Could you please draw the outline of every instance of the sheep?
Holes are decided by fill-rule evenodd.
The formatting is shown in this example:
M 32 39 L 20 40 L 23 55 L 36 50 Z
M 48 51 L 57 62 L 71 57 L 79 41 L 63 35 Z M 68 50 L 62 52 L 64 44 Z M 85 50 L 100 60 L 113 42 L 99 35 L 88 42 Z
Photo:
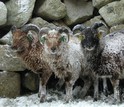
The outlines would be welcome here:
M 80 24 L 79 24 L 75 26 L 74 27 L 72 30 L 73 31 L 73 35 L 77 37 L 81 40 L 82 50 L 84 54 L 85 58 L 85 62 L 86 60 L 85 64 L 86 64 L 84 69 L 87 70 L 91 71 L 92 73 L 96 73 L 95 72 L 97 68 L 99 57 L 100 52 L 101 50 L 99 48 L 99 41 L 98 36 L 95 36 L 100 34 L 97 32 L 97 28 L 103 25 L 102 23 L 96 23 L 98 24 L 94 24 L 91 28 L 89 27 L 85 27 L 84 25 Z M 98 91 L 98 77 L 97 75 L 94 81 L 94 101 L 96 101 L 97 100 L 99 96 Z M 104 84 L 103 86 L 104 90 L 103 90 L 106 95 L 107 93 L 107 91 L 106 78 L 103 78 L 103 82 Z
M 63 27 L 49 28 L 51 27 L 45 27 L 40 30 L 39 36 L 39 40 L 42 45 L 43 45 L 44 49 L 42 53 L 43 59 L 43 60 L 47 62 L 49 66 L 57 77 L 64 80 L 65 82 L 65 91 L 66 89 L 65 101 L 67 102 L 73 99 L 72 93 L 72 89 L 74 84 L 76 80 L 80 77 L 82 78 L 84 65 L 83 61 L 84 57 L 82 53 L 82 50 L 80 44 L 76 39 L 77 38 L 71 38 L 71 33 L 67 28 Z M 87 75 L 88 71 L 87 74 L 85 71 L 84 76 L 85 74 Z M 87 80 L 88 82 L 88 77 Z
M 42 56 L 41 56 L 43 49 L 43 47 L 38 40 L 38 34 L 40 30 L 36 25 L 30 24 L 28 24 L 23 26 L 20 28 L 15 27 L 17 26 L 13 26 L 11 30 L 13 35 L 12 36 L 13 42 L 11 48 L 16 52 L 18 57 L 22 60 L 27 67 L 29 69 L 35 73 L 39 75 L 39 80 L 40 78 L 39 83 L 40 81 L 39 86 L 39 94 L 38 94 L 40 98 L 40 102 L 44 102 L 46 99 L 46 86 L 47 82 L 49 79 L 52 73 L 52 72 L 47 64 L 42 60 Z
M 103 38 L 102 37 L 101 43 L 105 45 L 101 47 L 103 48 L 103 50 L 101 54 L 100 66 L 97 72 L 95 72 L 99 75 L 105 75 L 110 76 L 110 77 L 114 92 L 114 103 L 119 103 L 121 102 L 121 98 L 119 88 L 119 79 L 123 79 L 124 77 L 123 72 L 124 74 L 124 30 L 120 30 L 122 31 L 117 31 L 109 34 L 107 35 Z

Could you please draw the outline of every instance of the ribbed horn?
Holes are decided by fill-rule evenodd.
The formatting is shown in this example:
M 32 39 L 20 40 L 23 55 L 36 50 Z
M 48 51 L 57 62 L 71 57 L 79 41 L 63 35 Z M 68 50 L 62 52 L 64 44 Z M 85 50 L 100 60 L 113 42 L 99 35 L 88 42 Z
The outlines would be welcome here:
M 62 27 L 58 27 L 55 29 L 58 29 L 59 33 L 66 32 L 64 33 L 69 33 L 70 31 L 67 27 L 63 26 Z
M 30 30 L 32 30 L 36 32 L 37 33 L 39 33 L 40 29 L 39 27 L 33 24 L 28 24 L 21 27 L 21 29 L 22 31 L 27 32 Z
M 38 40 L 38 36 L 40 29 L 39 27 L 33 24 L 28 24 L 23 26 L 20 28 L 23 32 L 24 32 L 28 33 L 30 29 L 31 30 L 35 31 L 37 35 L 36 35 L 32 33 L 32 38 L 33 38 L 32 42 L 32 46 L 35 46 L 35 44 Z M 30 35 L 27 35 L 28 38 L 30 38 Z
M 102 22 L 98 22 L 94 23 L 94 25 L 90 28 L 95 29 L 96 29 L 104 25 Z
M 83 24 L 78 24 L 74 26 L 72 30 L 73 32 L 74 35 L 77 30 L 81 32 L 86 28 Z
M 50 29 L 51 28 L 45 27 L 44 27 L 40 29 L 40 36 L 43 34 L 47 34 Z
M 66 38 L 66 42 L 70 41 L 69 40 L 69 38 L 71 34 L 71 30 L 64 26 L 60 27 L 58 27 L 56 28 L 60 34 L 62 34 L 61 36 L 63 37 L 61 38 L 65 37 Z M 65 33 L 67 35 L 64 35 L 61 33 Z M 64 41 L 65 41 L 65 40 L 64 39 Z

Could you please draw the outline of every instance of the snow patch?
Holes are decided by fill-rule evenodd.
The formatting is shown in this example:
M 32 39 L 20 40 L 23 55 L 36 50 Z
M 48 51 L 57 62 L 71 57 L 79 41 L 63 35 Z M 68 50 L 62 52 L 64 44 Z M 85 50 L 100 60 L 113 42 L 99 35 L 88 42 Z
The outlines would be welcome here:
M 74 101 L 67 103 L 66 104 L 63 100 L 63 96 L 61 92 L 58 92 L 60 94 L 56 94 L 58 93 L 53 91 L 52 91 L 48 93 L 47 97 L 48 99 L 53 98 L 57 99 L 56 100 L 56 101 L 54 100 L 50 102 L 46 102 L 42 103 L 38 102 L 41 100 L 37 97 L 39 96 L 36 94 L 26 96 L 18 97 L 14 99 L 4 98 L 0 98 L 0 107 L 124 107 L 124 103 L 118 105 L 114 105 L 110 104 L 113 100 L 113 95 L 106 97 L 103 95 L 102 95 L 100 100 L 95 102 L 93 102 L 93 98 L 89 96 L 87 96 L 84 100 L 82 99 L 75 99 Z

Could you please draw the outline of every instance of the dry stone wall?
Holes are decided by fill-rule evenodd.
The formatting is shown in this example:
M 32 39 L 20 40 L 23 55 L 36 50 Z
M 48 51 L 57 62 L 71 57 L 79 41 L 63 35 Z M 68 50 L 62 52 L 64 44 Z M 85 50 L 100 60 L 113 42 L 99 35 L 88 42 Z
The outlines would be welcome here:
M 28 23 L 32 23 L 35 24 L 41 28 L 41 27 L 48 26 L 59 26 L 63 25 L 71 28 L 75 25 L 79 23 L 83 23 L 87 26 L 89 26 L 94 23 L 100 21 L 106 24 L 106 28 L 102 27 L 99 29 L 105 30 L 104 35 L 108 34 L 110 32 L 116 31 L 124 28 L 124 0 L 0 0 L 0 14 L 1 12 L 0 19 L 0 80 L 2 85 L 0 85 L 0 96 L 10 97 L 14 97 L 19 95 L 19 93 L 23 89 L 20 87 L 20 83 L 26 88 L 32 91 L 36 90 L 39 87 L 33 83 L 38 80 L 35 80 L 36 78 L 37 77 L 29 73 L 25 72 L 26 68 L 24 65 L 16 55 L 10 48 L 10 46 L 12 42 L 12 35 L 10 31 L 11 26 L 15 25 L 18 27 Z M 13 85 L 16 80 L 18 84 L 19 85 Z M 7 88 L 3 85 L 7 83 Z M 7 93 L 14 93 L 13 95 L 9 94 Z M 31 83 L 30 80 L 34 80 Z M 10 87 L 12 84 L 13 86 L 12 88 Z M 22 73 L 18 72 L 20 71 L 24 73 Z M 14 77 L 13 79 L 10 77 Z M 9 72 L 12 71 L 14 72 Z

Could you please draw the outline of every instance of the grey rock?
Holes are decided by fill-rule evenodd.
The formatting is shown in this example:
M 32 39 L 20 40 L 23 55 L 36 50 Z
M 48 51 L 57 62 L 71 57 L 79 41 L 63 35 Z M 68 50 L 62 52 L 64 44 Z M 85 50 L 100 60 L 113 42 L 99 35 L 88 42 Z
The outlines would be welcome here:
M 37 18 L 33 18 L 28 22 L 36 25 L 40 28 L 45 27 L 53 27 L 54 28 L 58 26 L 64 26 L 68 28 L 69 29 L 70 29 L 62 20 L 52 21 L 54 22 L 50 23 L 40 17 L 35 17 Z M 0 41 L 1 43 L 1 39 Z M 10 37 L 10 39 L 11 39 L 11 38 Z M 5 41 L 5 40 L 4 39 L 4 41 Z M 7 41 L 7 40 L 6 39 L 6 41 Z
M 79 1 L 75 0 L 71 1 L 73 0 L 64 0 L 65 6 L 66 4 L 67 12 L 67 16 L 65 18 L 65 22 L 68 26 L 69 25 L 80 23 L 85 21 L 90 18 L 93 14 L 93 9 L 92 2 L 88 1 L 90 2 L 86 2 L 83 0 L 77 0 Z
M 67 26 L 64 22 L 63 20 L 56 20 L 58 21 L 53 21 L 52 23 L 57 26 Z
M 65 5 L 60 1 L 62 0 L 47 0 L 43 1 L 39 0 L 37 4 L 36 2 L 36 7 L 35 11 L 37 15 L 42 17 L 48 20 L 58 20 L 64 18 L 66 14 L 66 9 Z M 40 4 L 42 5 L 39 5 Z
M 103 6 L 104 6 L 109 3 L 117 0 L 92 0 L 93 4 L 93 6 L 99 9 L 100 8 Z
M 109 26 L 113 26 L 117 24 L 120 24 L 124 22 L 124 0 L 120 0 L 122 1 L 116 1 L 108 4 L 103 7 L 99 10 L 99 12 L 103 18 Z
M 97 16 L 89 20 L 84 23 L 86 26 L 90 26 L 97 22 L 101 22 L 104 23 L 105 26 L 102 26 L 97 29 L 100 31 L 102 31 L 102 36 L 104 36 L 108 34 L 109 33 L 109 29 L 105 23 L 102 19 L 102 17 L 101 16 Z
M 8 18 L 7 25 L 16 25 L 17 27 L 21 27 L 20 26 L 25 24 L 26 23 L 27 23 L 30 18 L 31 17 L 35 2 L 35 0 L 8 0 L 10 1 L 6 2 L 6 4 L 8 11 Z
M 16 55 L 17 54 L 13 52 L 13 49 L 12 51 L 9 45 L 0 45 L 0 70 L 11 71 L 24 71 L 26 69 L 24 65 L 21 61 Z
M 57 20 L 59 21 L 53 21 L 53 24 L 58 27 L 63 27 L 63 26 L 69 30 L 71 31 L 72 30 L 68 27 L 70 26 L 68 26 L 61 20 Z M 71 36 L 71 33 L 70 34 Z
M 7 97 L 11 98 L 16 97 L 20 95 L 20 75 L 18 73 L 12 72 L 2 71 L 4 72 L 0 72 L 0 97 Z
M 0 26 L 5 24 L 7 20 L 7 9 L 4 3 L 2 2 L 0 2 L 0 15 L 1 13 L 0 20 Z
M 5 44 L 11 45 L 12 43 L 12 35 L 11 31 L 9 32 L 4 36 L 0 39 L 0 44 L 6 45 Z
M 37 18 L 32 18 L 29 23 L 35 24 L 36 25 L 41 28 L 43 27 L 54 26 L 55 26 L 55 25 L 46 21 L 39 17 L 35 17 Z
M 116 32 L 114 31 L 124 30 L 124 24 L 120 24 L 120 25 L 113 26 L 110 28 L 110 32 Z
M 39 85 L 38 75 L 35 74 L 31 72 L 27 72 L 24 76 L 25 77 L 22 77 L 23 82 L 22 83 L 23 86 L 28 89 L 32 91 L 36 91 L 38 89 Z

